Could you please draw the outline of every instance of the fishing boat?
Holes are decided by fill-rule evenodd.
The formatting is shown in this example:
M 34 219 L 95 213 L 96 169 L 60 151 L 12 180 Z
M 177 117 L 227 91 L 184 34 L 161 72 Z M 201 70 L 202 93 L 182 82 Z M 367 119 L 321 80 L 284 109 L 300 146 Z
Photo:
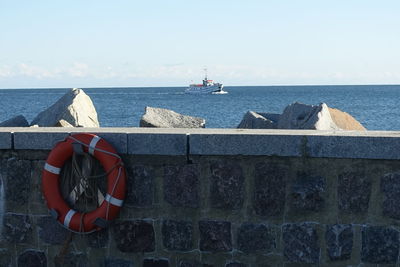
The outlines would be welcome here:
M 213 80 L 209 80 L 207 76 L 207 69 L 205 69 L 205 77 L 202 82 L 202 84 L 190 84 L 188 88 L 185 89 L 185 93 L 190 94 L 210 94 L 208 93 L 215 94 L 225 94 L 228 92 L 223 90 L 223 84 L 219 83 L 214 83 Z

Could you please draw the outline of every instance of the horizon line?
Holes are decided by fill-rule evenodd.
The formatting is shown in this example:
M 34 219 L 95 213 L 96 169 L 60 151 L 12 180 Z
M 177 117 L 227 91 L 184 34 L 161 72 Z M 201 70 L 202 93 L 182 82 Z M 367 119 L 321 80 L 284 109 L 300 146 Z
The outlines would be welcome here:
M 382 84 L 377 84 L 297 84 L 293 85 L 289 84 L 267 85 L 224 85 L 224 87 L 304 87 L 311 86 L 309 87 L 318 86 L 400 86 L 400 84 L 389 83 L 387 84 Z M 188 86 L 100 86 L 98 87 L 28 87 L 0 88 L 0 90 L 4 90 L 35 89 L 70 89 L 74 88 L 85 89 L 101 89 L 124 88 L 185 88 Z

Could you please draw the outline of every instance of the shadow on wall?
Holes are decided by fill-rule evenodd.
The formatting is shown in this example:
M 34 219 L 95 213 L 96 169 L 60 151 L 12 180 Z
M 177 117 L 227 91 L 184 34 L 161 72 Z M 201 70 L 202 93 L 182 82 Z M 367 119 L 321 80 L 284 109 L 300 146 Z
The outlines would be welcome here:
M 0 233 L 2 233 L 4 212 L 5 212 L 4 205 L 4 187 L 3 179 L 0 173 Z

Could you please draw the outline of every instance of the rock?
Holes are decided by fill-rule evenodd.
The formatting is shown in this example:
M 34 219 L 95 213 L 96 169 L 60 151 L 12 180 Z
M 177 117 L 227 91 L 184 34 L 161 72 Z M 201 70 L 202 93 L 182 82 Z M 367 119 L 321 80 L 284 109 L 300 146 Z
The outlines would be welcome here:
M 326 130 L 339 130 L 338 126 L 334 123 L 330 115 L 329 110 L 326 104 L 322 103 L 317 106 L 313 105 L 309 105 L 296 102 L 286 107 L 280 118 L 278 122 L 278 129 L 303 129 Z
M 260 216 L 281 216 L 284 212 L 286 196 L 286 182 L 289 176 L 289 172 L 288 167 L 282 164 L 264 162 L 260 162 L 255 165 L 253 205 L 253 208 L 256 214 Z
M 306 222 L 308 223 L 290 223 L 282 225 L 282 235 L 284 251 L 284 255 L 287 261 L 294 263 L 315 263 L 319 262 L 320 256 L 320 249 L 318 239 L 318 234 L 316 230 L 316 225 L 312 223 Z
M 149 207 L 153 204 L 154 198 L 155 184 L 154 180 L 155 180 L 154 170 L 148 166 L 138 165 L 127 165 L 127 196 L 123 204 L 132 207 Z
M 2 237 L 10 243 L 21 244 L 27 244 L 31 243 L 34 237 L 32 226 L 32 221 L 29 216 L 24 214 L 19 214 L 7 213 L 4 215 L 4 219 L 2 223 Z
M 169 267 L 169 261 L 165 259 L 145 259 L 144 258 L 142 267 Z
M 314 176 L 308 173 L 299 172 L 297 175 L 296 179 L 293 184 L 291 189 L 292 191 L 290 194 L 291 201 L 293 211 L 304 213 L 302 212 L 306 211 L 319 211 L 323 209 L 325 205 L 326 199 L 325 201 L 326 183 L 326 179 L 320 176 Z
M 119 221 L 113 225 L 113 234 L 116 246 L 121 252 L 132 252 L 136 253 L 155 252 L 155 233 L 154 228 L 152 223 L 147 221 L 141 220 L 126 220 L 124 221 Z
M 7 120 L 0 123 L 0 127 L 28 127 L 29 125 L 28 121 L 26 119 L 23 115 L 19 115 Z
M 57 122 L 54 126 L 55 127 L 75 127 L 72 125 L 68 122 L 62 119 L 61 120 Z
M 383 215 L 391 218 L 399 220 L 400 218 L 400 198 L 399 194 L 400 184 L 400 172 L 395 172 L 393 173 L 389 173 L 384 175 L 381 179 L 381 191 L 383 194 L 382 211 Z
M 332 119 L 334 122 L 340 129 L 345 130 L 355 130 L 364 131 L 367 129 L 361 125 L 357 120 L 347 113 L 333 108 L 328 108 Z
M 97 113 L 93 104 L 89 96 L 85 94 L 82 89 L 74 88 L 68 92 L 62 97 L 54 104 L 47 109 L 38 114 L 35 119 L 31 123 L 31 125 L 37 125 L 41 127 L 52 127 L 58 125 L 60 125 L 60 121 L 64 121 L 75 127 L 99 127 L 99 121 L 98 123 Z
M 337 189 L 338 201 L 338 207 L 339 211 L 350 214 L 364 213 L 368 213 L 369 203 L 371 194 L 372 182 L 370 177 L 366 175 L 365 171 L 354 171 L 350 172 L 346 171 L 338 175 L 338 185 Z M 389 197 L 391 202 L 396 199 L 400 201 L 400 197 L 398 196 L 399 182 L 393 184 L 394 180 L 389 180 L 388 186 L 389 190 L 394 189 L 394 194 Z M 385 208 L 389 208 L 393 205 L 387 205 L 384 198 L 384 202 L 383 210 L 385 213 Z M 381 185 L 383 185 L 384 178 L 381 181 Z M 399 205 L 396 209 L 397 213 L 399 210 Z
M 275 123 L 277 123 L 279 121 L 281 114 L 269 113 L 264 113 L 258 112 L 258 114 Z
M 260 252 L 269 253 L 273 252 L 273 251 L 276 246 L 275 236 L 271 227 L 268 227 L 262 224 L 244 223 L 238 229 L 238 235 L 237 242 L 239 250 L 247 254 Z
M 362 131 L 366 130 L 357 120 L 347 113 L 334 108 L 330 108 L 324 103 L 317 105 L 309 105 L 296 102 L 286 107 L 282 114 L 264 113 L 258 113 L 251 111 L 246 113 L 238 127 L 239 128 L 264 129 L 303 129 L 326 130 L 355 130 Z
M 164 248 L 174 251 L 189 251 L 193 249 L 194 242 L 193 239 L 193 227 L 191 221 L 164 220 L 162 224 L 162 236 Z
M 223 221 L 214 221 L 205 220 L 199 221 L 200 243 L 200 251 L 204 251 L 216 253 L 217 252 L 225 252 L 232 251 L 231 222 Z
M 140 121 L 140 127 L 145 127 L 168 128 L 205 128 L 205 119 L 201 118 L 184 115 L 177 113 L 171 110 L 159 108 L 147 107 L 145 109 L 145 113 L 142 117 Z
M 55 219 L 50 216 L 48 216 L 38 217 L 39 235 L 40 240 L 48 244 L 55 245 L 62 245 L 68 237 L 69 231 L 61 226 Z
M 399 231 L 392 227 L 376 226 L 364 226 L 361 233 L 362 235 L 361 261 L 365 263 L 382 264 L 396 264 L 399 256 L 399 250 L 400 246 L 399 237 Z
M 44 251 L 42 251 L 31 249 L 27 249 L 22 253 L 18 256 L 17 263 L 18 266 L 28 266 L 43 267 L 47 266 L 47 259 Z
M 237 128 L 258 129 L 273 129 L 277 128 L 277 123 L 265 117 L 259 113 L 257 113 L 253 111 L 248 111 L 244 116 Z
M 353 245 L 353 235 L 354 237 L 352 226 L 351 224 L 337 224 L 333 225 L 326 225 L 326 232 L 325 237 L 327 248 L 326 248 L 330 261 L 336 261 L 347 260 L 351 258 L 352 249 Z
M 177 165 L 173 165 L 165 166 L 164 169 L 163 186 L 164 200 L 168 203 L 175 207 L 183 207 L 198 208 L 200 205 L 200 171 L 197 164 L 190 164 L 181 166 Z
M 211 161 L 210 164 L 210 170 L 211 174 L 210 181 L 210 201 L 211 207 L 216 208 L 232 210 L 240 210 L 243 205 L 244 201 L 245 188 L 244 183 L 245 180 L 242 169 L 238 162 L 232 161 Z

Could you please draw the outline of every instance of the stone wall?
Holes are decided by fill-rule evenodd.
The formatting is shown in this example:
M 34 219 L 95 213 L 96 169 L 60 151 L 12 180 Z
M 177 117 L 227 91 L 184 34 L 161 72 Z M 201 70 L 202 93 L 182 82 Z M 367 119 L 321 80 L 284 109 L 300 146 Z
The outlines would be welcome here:
M 71 133 L 56 128 L 43 130 L 4 129 L 0 133 L 0 171 L 3 213 L 0 246 L 0 266 L 175 266 L 179 267 L 202 266 L 375 266 L 395 266 L 399 264 L 400 237 L 399 233 L 400 211 L 400 154 L 396 150 L 400 137 L 400 132 L 339 133 L 308 131 L 197 130 L 135 129 L 70 129 L 66 131 L 95 132 L 112 143 L 123 157 L 128 176 L 127 196 L 120 215 L 108 229 L 89 235 L 72 234 L 59 225 L 49 214 L 40 190 L 42 169 L 49 151 L 55 143 Z

